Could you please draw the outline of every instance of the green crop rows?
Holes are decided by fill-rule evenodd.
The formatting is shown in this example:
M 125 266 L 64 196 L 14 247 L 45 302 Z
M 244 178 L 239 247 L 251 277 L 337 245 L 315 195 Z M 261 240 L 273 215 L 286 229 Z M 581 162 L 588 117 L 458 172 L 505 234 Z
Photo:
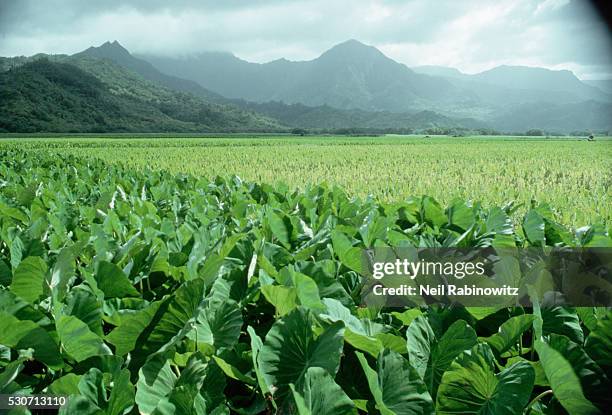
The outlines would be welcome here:
M 437 137 L 433 138 L 390 136 L 386 137 L 305 137 L 301 138 L 283 137 L 264 138 L 88 139 L 27 140 L 19 139 L 20 148 L 39 149 L 49 147 L 76 155 L 100 157 L 111 162 L 121 161 L 138 168 L 149 167 L 212 178 L 218 175 L 236 174 L 245 180 L 274 184 L 282 181 L 290 188 L 303 188 L 308 184 L 328 183 L 340 186 L 352 195 L 363 197 L 372 194 L 386 201 L 402 200 L 410 196 L 427 194 L 446 204 L 457 198 L 501 206 L 512 200 L 519 206 L 517 218 L 524 215 L 534 201 L 547 203 L 553 208 L 556 219 L 564 224 L 576 227 L 591 223 L 609 224 L 612 220 L 612 139 L 600 138 L 594 142 L 564 138 L 557 139 L 504 137 Z M 12 144 L 0 141 L 0 148 Z
M 300 191 L 227 177 L 212 179 L 158 169 L 205 171 L 223 165 L 222 156 L 231 159 L 235 170 L 256 168 L 247 164 L 249 150 L 257 160 L 282 163 L 289 150 L 259 141 L 244 147 L 231 140 L 222 147 L 185 140 L 182 147 L 157 149 L 137 141 L 56 140 L 27 142 L 18 149 L 8 142 L 0 145 L 0 393 L 70 395 L 64 414 L 330 414 L 604 414 L 611 402 L 612 312 L 601 308 L 508 308 L 499 310 L 436 306 L 406 309 L 375 309 L 361 306 L 360 250 L 375 246 L 612 246 L 607 222 L 574 229 L 557 222 L 558 213 L 545 203 L 525 207 L 517 220 L 513 205 L 483 205 L 457 199 L 440 204 L 430 196 L 384 200 L 353 198 L 338 186 L 306 184 Z M 610 201 L 599 152 L 610 152 L 603 142 L 587 148 L 585 143 L 558 143 L 543 168 L 557 169 L 570 151 L 577 152 L 590 169 L 567 173 L 575 185 L 581 176 L 603 191 L 602 201 Z M 410 154 L 410 145 L 387 143 L 362 148 L 349 141 L 330 148 L 324 164 L 343 157 L 343 149 L 366 162 L 382 165 L 384 160 Z M 429 162 L 451 163 L 454 158 L 443 152 L 435 160 L 427 144 L 411 145 Z M 287 144 L 307 160 L 325 146 L 303 146 Z M 299 181 L 298 173 L 316 169 L 305 163 L 301 170 L 285 172 L 284 179 Z M 363 184 L 375 176 L 372 165 L 356 178 Z M 347 180 L 358 163 L 337 166 Z M 480 167 L 495 169 L 501 158 Z M 507 149 L 520 164 L 519 150 Z M 578 209 L 565 199 L 562 209 Z M 278 167 L 262 164 L 260 171 Z M 127 164 L 107 162 L 90 155 Z M 574 188 L 569 197 L 582 194 Z M 533 143 L 536 149 L 550 144 Z

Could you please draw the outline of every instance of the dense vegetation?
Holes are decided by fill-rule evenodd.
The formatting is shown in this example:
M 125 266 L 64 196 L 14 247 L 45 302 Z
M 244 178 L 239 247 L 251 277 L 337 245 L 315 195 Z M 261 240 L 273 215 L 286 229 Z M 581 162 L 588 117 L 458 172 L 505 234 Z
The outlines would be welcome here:
M 88 58 L 89 61 L 109 60 L 122 67 L 139 75 L 143 78 L 154 83 L 161 85 L 171 90 L 183 92 L 191 94 L 210 102 L 224 103 L 224 98 L 217 94 L 204 88 L 196 82 L 167 75 L 159 71 L 148 62 L 134 57 L 115 40 L 113 43 L 107 42 L 98 47 L 91 47 L 83 51 L 71 56 L 72 60 L 81 61 L 81 58 Z M 96 68 L 90 67 L 86 69 L 89 69 L 95 73 Z
M 435 306 L 421 309 L 374 309 L 361 306 L 359 256 L 362 248 L 387 245 L 446 246 L 612 246 L 607 228 L 587 225 L 575 232 L 554 221 L 548 206 L 536 206 L 515 226 L 509 216 L 511 207 L 488 207 L 456 200 L 445 209 L 428 196 L 387 203 L 349 198 L 339 187 L 313 186 L 301 191 L 241 181 L 238 177 L 209 179 L 157 170 L 132 170 L 117 164 L 63 155 L 63 148 L 32 151 L 4 146 L 0 157 L 0 393 L 47 393 L 73 396 L 63 414 L 230 414 L 284 413 L 334 415 L 362 412 L 388 414 L 564 414 L 598 414 L 609 408 L 612 315 L 607 309 L 585 308 L 484 309 Z
M 282 182 L 293 188 L 305 188 L 308 184 L 325 182 L 342 187 L 351 195 L 363 197 L 372 194 L 388 202 L 402 200 L 409 196 L 427 194 L 446 204 L 457 198 L 481 202 L 487 205 L 504 205 L 513 200 L 516 211 L 512 218 L 517 219 L 526 213 L 534 201 L 549 203 L 557 221 L 577 228 L 586 223 L 601 223 L 609 226 L 612 222 L 612 205 L 609 172 L 612 168 L 612 140 L 598 137 L 595 142 L 569 138 L 471 137 L 437 137 L 409 136 L 365 137 L 301 137 L 281 136 L 260 138 L 246 137 L 214 138 L 145 138 L 141 139 L 65 138 L 49 140 L 19 138 L 15 141 L 0 141 L 0 146 L 17 144 L 19 148 L 34 151 L 48 148 L 84 157 L 99 157 L 111 162 L 122 161 L 136 168 L 150 167 L 178 173 L 184 172 L 208 178 L 231 172 L 246 180 L 267 183 Z M 546 163 L 540 162 L 545 155 Z
M 242 131 L 273 130 L 281 127 L 276 122 L 261 116 L 229 106 L 204 102 L 195 96 L 170 90 L 145 80 L 139 76 L 108 61 L 84 57 L 76 58 L 59 57 L 54 59 L 37 59 L 4 72 L 0 73 L 0 131 L 11 132 L 170 132 Z

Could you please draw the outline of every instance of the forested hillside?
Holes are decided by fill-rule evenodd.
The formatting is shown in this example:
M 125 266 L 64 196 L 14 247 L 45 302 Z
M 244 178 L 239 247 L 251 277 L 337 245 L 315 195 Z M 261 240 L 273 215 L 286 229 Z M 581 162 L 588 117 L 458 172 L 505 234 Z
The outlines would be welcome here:
M 171 90 L 144 79 L 138 75 L 109 61 L 85 57 L 54 56 L 50 58 L 38 58 L 0 73 L 0 131 L 11 132 L 176 132 L 261 131 L 276 130 L 281 127 L 277 122 L 235 107 L 205 102 L 196 96 Z

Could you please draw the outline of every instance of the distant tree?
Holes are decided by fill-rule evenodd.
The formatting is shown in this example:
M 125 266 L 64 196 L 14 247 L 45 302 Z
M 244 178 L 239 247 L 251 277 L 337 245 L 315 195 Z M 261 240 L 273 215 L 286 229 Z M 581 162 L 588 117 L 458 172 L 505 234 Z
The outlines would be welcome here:
M 526 131 L 525 135 L 530 136 L 543 136 L 544 134 L 544 132 L 542 130 L 538 129 L 531 129 L 527 131 Z
M 295 128 L 291 130 L 291 134 L 296 135 L 298 135 L 303 136 L 307 134 L 307 130 L 306 130 L 302 128 Z

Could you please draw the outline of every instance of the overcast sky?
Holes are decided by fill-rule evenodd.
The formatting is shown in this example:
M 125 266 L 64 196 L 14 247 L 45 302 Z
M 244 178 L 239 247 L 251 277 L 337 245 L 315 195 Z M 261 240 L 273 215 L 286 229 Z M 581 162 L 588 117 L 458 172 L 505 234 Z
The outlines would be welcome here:
M 593 11 L 587 0 L 386 0 L 371 1 L 345 0 L 316 0 L 304 1 L 282 0 L 202 0 L 198 1 L 136 0 L 83 1 L 79 0 L 0 0 L 0 56 L 30 55 L 36 53 L 73 53 L 109 40 L 117 40 L 133 53 L 165 55 L 184 55 L 206 50 L 229 51 L 248 61 L 264 62 L 284 57 L 291 60 L 307 60 L 315 58 L 333 45 L 352 38 L 377 47 L 390 57 L 409 66 L 434 64 L 455 67 L 467 73 L 482 71 L 501 64 L 540 66 L 556 69 L 570 69 L 583 79 L 612 78 L 612 41 L 605 24 Z

